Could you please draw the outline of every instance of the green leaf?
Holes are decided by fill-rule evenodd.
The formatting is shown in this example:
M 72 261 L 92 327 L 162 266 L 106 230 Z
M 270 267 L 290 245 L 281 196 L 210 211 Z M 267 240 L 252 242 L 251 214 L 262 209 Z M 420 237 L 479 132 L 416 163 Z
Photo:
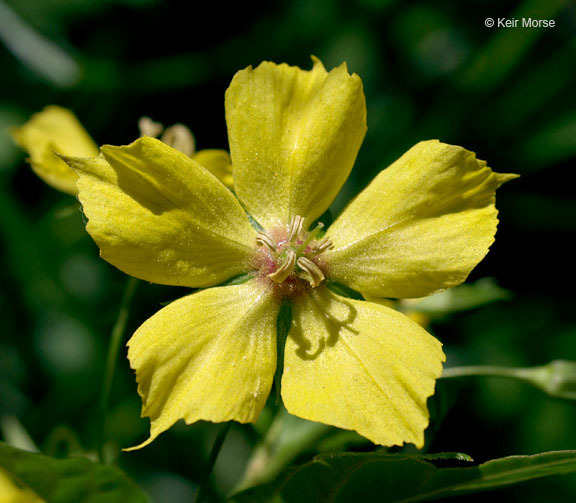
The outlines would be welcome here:
M 243 478 L 236 487 L 235 492 L 253 486 L 267 483 L 273 480 L 297 458 L 307 452 L 315 452 L 320 442 L 333 432 L 340 433 L 342 430 L 320 423 L 305 420 L 289 414 L 282 405 L 278 411 L 264 439 L 256 446 L 250 458 Z
M 463 453 L 453 452 L 444 452 L 442 453 L 424 454 L 418 456 L 422 459 L 430 461 L 439 460 L 454 460 L 468 462 L 473 462 L 472 457 L 468 455 Z
M 228 279 L 219 285 L 217 286 L 226 286 L 237 285 L 242 284 L 254 278 L 254 274 L 250 273 L 243 273 Z
M 576 154 L 576 114 L 571 110 L 564 114 L 559 114 L 551 121 L 538 128 L 534 128 L 532 134 L 522 139 L 522 141 L 510 147 L 511 153 L 525 172 L 536 171 L 557 163 L 569 160 Z
M 48 503 L 104 503 L 111 502 L 134 503 L 145 503 L 149 500 L 145 494 L 136 484 L 117 468 L 96 463 L 83 458 L 56 459 L 12 447 L 4 443 L 0 443 L 0 467 L 4 468 L 18 482 L 27 486 Z
M 232 502 L 237 503 L 279 502 L 284 503 L 342 503 L 350 501 L 360 501 L 364 503 L 403 503 L 432 500 L 497 488 L 546 476 L 576 472 L 576 451 L 557 451 L 528 456 L 513 456 L 492 460 L 477 466 L 454 467 L 442 467 L 442 458 L 448 458 L 450 466 L 457 460 L 458 456 L 448 453 L 428 456 L 379 453 L 362 454 L 350 453 L 319 456 L 310 462 L 282 473 L 273 483 L 250 489 L 234 496 Z
M 327 282 L 326 285 L 330 290 L 339 295 L 357 300 L 364 300 L 364 297 L 358 292 L 352 289 L 347 286 L 340 283 L 334 282 Z
M 282 378 L 284 358 L 284 352 L 286 340 L 292 324 L 292 318 L 291 303 L 285 302 L 281 305 L 277 320 L 277 364 L 274 381 L 276 392 L 276 404 L 280 403 L 281 378 Z

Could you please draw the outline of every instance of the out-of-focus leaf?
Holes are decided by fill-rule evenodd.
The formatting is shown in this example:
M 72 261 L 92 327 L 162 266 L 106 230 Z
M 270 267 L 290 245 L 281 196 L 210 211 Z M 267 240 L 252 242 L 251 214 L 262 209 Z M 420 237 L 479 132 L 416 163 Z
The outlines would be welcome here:
M 350 453 L 321 456 L 299 467 L 285 472 L 274 483 L 247 490 L 231 498 L 234 503 L 280 502 L 285 503 L 342 503 L 350 501 L 360 501 L 364 503 L 403 503 L 436 499 L 497 488 L 546 476 L 576 472 L 576 451 L 557 451 L 528 456 L 513 456 L 492 460 L 474 467 L 442 467 L 441 462 L 433 463 L 422 457 L 396 454 L 384 454 L 378 453 L 362 454 Z
M 101 465 L 82 458 L 57 459 L 17 449 L 6 444 L 0 442 L 0 466 L 17 480 L 28 487 L 44 500 L 50 503 L 106 503 L 111 502 L 134 503 L 147 503 L 147 498 L 144 492 L 130 479 L 118 469 L 111 466 Z
M 574 85 L 576 78 L 576 65 L 567 65 L 566 61 L 572 61 L 576 56 L 576 40 L 571 40 L 566 46 L 552 53 L 549 58 L 540 64 L 530 68 L 518 83 L 507 88 L 502 96 L 490 102 L 482 114 L 482 118 L 489 123 L 493 134 L 497 136 L 517 133 L 517 127 L 525 123 L 532 115 L 546 107 L 555 96 Z M 498 120 L 493 120 L 496 116 Z M 547 78 L 543 79 L 544 74 Z
M 38 452 L 38 448 L 31 437 L 28 432 L 16 417 L 12 415 L 8 415 L 0 417 L 0 430 L 4 439 L 8 441 L 13 446 L 29 451 Z
M 526 138 L 523 138 L 520 143 L 512 147 L 512 154 L 518 156 L 518 166 L 527 171 L 541 169 L 555 163 L 567 160 L 576 156 L 576 114 L 572 111 L 539 129 L 536 133 Z
M 63 49 L 35 30 L 0 0 L 0 38 L 14 55 L 26 66 L 39 75 L 53 84 L 60 87 L 70 87 L 79 80 L 81 71 L 77 62 Z
M 435 77 L 450 73 L 460 66 L 467 58 L 470 51 L 469 44 L 464 34 L 458 27 L 458 22 L 452 18 L 446 10 L 432 5 L 408 5 L 399 12 L 393 26 L 393 36 L 400 51 L 404 52 L 413 65 L 418 68 L 424 77 Z
M 338 433 L 342 431 L 324 424 L 305 420 L 290 414 L 282 407 L 277 413 L 264 439 L 255 449 L 248 463 L 243 478 L 237 486 L 236 490 L 268 482 L 275 479 L 281 471 L 300 455 L 308 450 L 315 448 L 332 433 Z
M 446 315 L 451 313 L 475 308 L 499 300 L 509 299 L 512 293 L 500 287 L 493 278 L 483 278 L 472 284 L 463 284 L 440 293 L 419 299 L 406 299 L 401 301 L 400 308 L 403 310 L 416 311 L 421 312 L 433 317 Z
M 26 119 L 25 115 L 17 108 L 5 102 L 0 102 L 0 172 L 12 170 L 18 165 L 18 161 L 21 157 L 21 150 L 17 147 L 9 134 L 5 134 L 16 124 L 23 123 Z
M 23 486 L 15 480 L 0 467 L 0 500 L 3 503 L 45 503 L 34 493 L 28 488 Z

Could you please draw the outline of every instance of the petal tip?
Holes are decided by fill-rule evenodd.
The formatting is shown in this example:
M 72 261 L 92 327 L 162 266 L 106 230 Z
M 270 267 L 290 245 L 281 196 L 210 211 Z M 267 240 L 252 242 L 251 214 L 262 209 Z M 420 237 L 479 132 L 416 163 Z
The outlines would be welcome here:
M 520 178 L 521 175 L 513 173 L 495 173 L 498 182 L 498 186 L 500 186 L 506 183 L 515 179 Z
M 312 54 L 311 53 L 310 57 L 313 63 L 313 66 L 321 66 L 323 69 L 324 67 L 324 66 L 321 60 L 316 55 Z
M 138 445 L 122 449 L 123 452 L 130 452 L 142 449 L 154 441 L 156 437 L 151 435 L 148 439 Z

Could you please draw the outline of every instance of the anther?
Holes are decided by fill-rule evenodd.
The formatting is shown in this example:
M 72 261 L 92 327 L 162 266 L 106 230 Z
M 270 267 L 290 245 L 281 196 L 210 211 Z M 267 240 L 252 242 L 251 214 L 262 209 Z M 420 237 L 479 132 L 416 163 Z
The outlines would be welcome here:
M 143 117 L 139 120 L 138 125 L 140 132 L 140 136 L 148 136 L 156 138 L 157 136 L 161 134 L 164 129 L 163 125 L 150 119 L 149 117 Z
M 193 156 L 195 152 L 195 140 L 193 135 L 187 127 L 181 124 L 176 124 L 165 129 L 161 123 L 154 121 L 148 117 L 143 117 L 139 120 L 138 125 L 140 132 L 140 136 L 149 136 L 157 139 L 162 133 L 161 141 L 170 146 L 184 153 L 189 157 Z
M 278 283 L 282 283 L 292 272 L 296 263 L 296 253 L 291 249 L 287 251 L 286 261 L 273 273 L 267 275 L 269 278 Z
M 325 238 L 315 245 L 312 251 L 313 254 L 318 255 L 324 252 L 333 248 L 334 247 L 333 243 L 330 239 L 326 238 Z
M 297 261 L 298 267 L 308 274 L 310 278 L 309 282 L 312 287 L 318 287 L 325 278 L 322 272 L 318 266 L 314 262 L 309 259 L 305 257 L 300 257 Z
M 269 249 L 268 250 L 274 254 L 276 253 L 276 244 L 273 238 L 269 235 L 265 233 L 261 232 L 259 232 L 256 237 L 256 243 L 260 246 L 264 246 Z
M 295 215 L 291 220 L 289 227 L 287 241 L 291 242 L 299 235 L 302 230 L 304 219 L 300 215 Z
M 168 145 L 184 153 L 189 157 L 193 156 L 195 152 L 195 140 L 190 130 L 185 126 L 181 124 L 176 124 L 168 128 L 167 128 L 162 136 L 161 140 Z

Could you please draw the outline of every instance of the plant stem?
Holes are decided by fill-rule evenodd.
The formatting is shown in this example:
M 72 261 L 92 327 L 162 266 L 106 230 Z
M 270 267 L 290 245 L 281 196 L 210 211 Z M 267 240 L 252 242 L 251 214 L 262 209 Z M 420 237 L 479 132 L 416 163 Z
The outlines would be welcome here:
M 97 443 L 99 462 L 105 463 L 104 449 L 107 414 L 118 356 L 125 332 L 130 310 L 130 305 L 133 299 L 139 280 L 133 277 L 129 277 L 122 296 L 120 308 L 117 319 L 112 330 L 108 351 L 99 406 L 99 420 L 97 436 Z
M 200 503 L 205 494 L 209 479 L 223 444 L 232 424 L 231 422 L 221 424 L 215 439 L 206 465 L 206 469 L 198 488 L 194 499 L 194 503 Z
M 500 377 L 520 379 L 525 379 L 529 377 L 533 370 L 529 368 L 499 367 L 497 366 L 490 366 L 474 365 L 472 366 L 468 366 L 445 368 L 441 377 L 442 378 L 455 378 L 473 376 L 483 376 Z
M 532 385 L 550 395 L 559 398 L 571 400 L 576 400 L 576 362 L 567 360 L 554 360 L 545 365 L 530 367 L 522 367 L 518 368 L 510 367 L 484 366 L 474 366 L 456 367 L 445 369 L 442 378 L 456 378 L 472 376 L 479 376 L 500 377 L 517 379 L 524 382 Z

